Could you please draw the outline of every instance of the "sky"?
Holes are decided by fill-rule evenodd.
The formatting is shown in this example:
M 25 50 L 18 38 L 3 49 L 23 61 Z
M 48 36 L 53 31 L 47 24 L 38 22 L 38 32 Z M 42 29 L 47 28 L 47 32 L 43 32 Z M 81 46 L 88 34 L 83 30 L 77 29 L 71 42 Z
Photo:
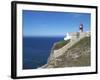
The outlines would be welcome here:
M 79 31 L 79 27 L 81 23 L 83 24 L 84 32 L 89 30 L 91 22 L 91 14 L 87 13 L 82 13 L 66 12 L 59 12 L 43 11 L 39 11 L 27 10 L 23 10 L 23 25 L 22 23 L 23 27 L 23 36 L 29 36 L 33 37 L 40 36 L 65 36 L 67 32 L 77 32 Z

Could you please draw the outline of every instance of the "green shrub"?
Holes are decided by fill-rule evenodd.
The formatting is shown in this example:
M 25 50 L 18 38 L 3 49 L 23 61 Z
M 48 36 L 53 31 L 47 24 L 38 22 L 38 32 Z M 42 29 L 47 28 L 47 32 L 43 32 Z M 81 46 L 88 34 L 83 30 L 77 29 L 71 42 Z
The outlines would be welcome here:
M 54 49 L 55 50 L 59 49 L 66 45 L 66 44 L 70 42 L 70 39 L 66 41 L 64 40 L 60 41 L 55 44 Z

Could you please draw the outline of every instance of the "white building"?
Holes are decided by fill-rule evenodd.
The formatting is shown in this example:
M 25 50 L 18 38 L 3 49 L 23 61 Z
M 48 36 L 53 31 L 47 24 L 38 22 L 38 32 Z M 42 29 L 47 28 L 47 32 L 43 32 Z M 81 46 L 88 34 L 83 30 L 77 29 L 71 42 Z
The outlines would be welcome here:
M 71 39 L 71 35 L 70 37 L 69 33 L 67 33 L 64 39 L 65 40 Z

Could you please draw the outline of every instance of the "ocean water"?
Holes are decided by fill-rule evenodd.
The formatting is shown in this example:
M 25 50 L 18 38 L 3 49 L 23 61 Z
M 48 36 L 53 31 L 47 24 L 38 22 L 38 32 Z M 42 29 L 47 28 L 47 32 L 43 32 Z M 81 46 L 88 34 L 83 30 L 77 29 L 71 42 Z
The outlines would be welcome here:
M 23 37 L 23 69 L 35 69 L 42 66 L 47 63 L 47 60 L 50 54 L 51 50 L 52 47 L 54 43 L 58 41 L 63 40 L 63 37 Z

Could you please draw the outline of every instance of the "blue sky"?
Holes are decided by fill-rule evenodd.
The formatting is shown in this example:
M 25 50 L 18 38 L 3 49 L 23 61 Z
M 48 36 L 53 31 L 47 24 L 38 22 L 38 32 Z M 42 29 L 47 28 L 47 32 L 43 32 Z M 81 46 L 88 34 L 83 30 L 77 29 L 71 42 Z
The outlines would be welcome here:
M 39 36 L 65 36 L 67 32 L 77 32 L 79 31 L 79 27 L 80 23 L 83 23 L 84 27 L 84 31 L 88 31 L 91 23 L 90 21 L 91 19 L 91 14 L 87 13 L 76 13 L 62 12 L 58 12 L 42 11 L 37 11 L 27 10 L 23 10 L 23 36 L 32 36 L 30 37 L 34 36 L 32 37 Z

